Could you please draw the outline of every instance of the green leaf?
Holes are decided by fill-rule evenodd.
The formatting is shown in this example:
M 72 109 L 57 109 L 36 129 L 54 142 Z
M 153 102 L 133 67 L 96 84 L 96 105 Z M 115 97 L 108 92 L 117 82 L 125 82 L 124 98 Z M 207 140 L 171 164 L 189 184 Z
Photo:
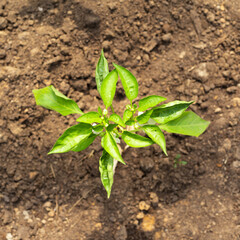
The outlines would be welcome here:
M 128 120 L 128 122 L 127 120 L 125 124 L 129 126 L 133 126 L 135 123 L 135 121 L 133 120 Z
M 123 122 L 126 123 L 133 115 L 133 113 L 128 109 L 127 108 L 124 112 L 123 117 Z
M 103 113 L 102 114 L 102 110 L 99 106 L 98 108 L 98 112 L 101 117 Z
M 105 57 L 104 58 L 104 53 L 102 49 L 101 53 L 96 69 L 95 78 L 97 86 L 97 89 L 101 96 L 101 86 L 104 79 L 108 74 L 109 72 L 108 63 Z
M 124 164 L 125 164 L 124 160 L 123 160 L 117 145 L 112 135 L 107 130 L 106 133 L 102 139 L 101 142 L 102 147 L 115 159 Z
M 54 110 L 64 116 L 71 114 L 77 113 L 78 114 L 83 114 L 83 113 L 79 108 L 76 102 L 68 98 L 64 95 L 58 91 L 52 86 L 49 86 L 41 89 L 37 89 L 33 90 L 33 92 L 36 102 L 36 104 L 51 110 Z
M 137 117 L 137 119 L 138 123 L 143 124 L 147 123 L 149 120 L 153 111 L 154 110 L 148 110 L 146 111 Z
M 159 96 L 155 95 L 151 95 L 151 96 L 146 97 L 140 100 L 139 102 L 139 106 L 138 111 L 144 111 L 155 106 L 161 102 L 165 101 L 166 99 L 166 98 Z
M 152 145 L 154 143 L 151 139 L 141 136 L 137 134 L 132 133 L 127 131 L 124 131 L 122 135 L 122 139 L 126 142 L 125 143 L 131 147 L 139 148 L 142 147 L 146 147 Z
M 113 63 L 114 66 L 117 70 L 121 80 L 123 87 L 125 91 L 125 93 L 128 99 L 131 101 L 137 97 L 138 95 L 138 84 L 136 79 L 131 72 L 126 69 L 123 67 Z
M 108 128 L 107 126 L 107 131 L 110 132 L 112 132 L 114 128 L 118 126 L 118 124 L 109 124 Z
M 101 89 L 100 94 L 105 106 L 107 108 L 111 105 L 115 94 L 116 88 L 116 84 L 118 80 L 118 75 L 116 70 L 114 70 L 110 72 L 103 81 L 101 87 Z
M 99 113 L 95 112 L 89 112 L 85 114 L 84 114 L 77 119 L 76 121 L 79 122 L 89 123 L 91 124 L 96 122 L 97 123 L 101 123 L 102 121 L 102 120 L 99 115 Z
M 164 135 L 161 130 L 160 130 L 158 126 L 154 125 L 146 125 L 142 127 L 146 134 L 156 143 L 162 148 L 163 152 L 167 155 L 166 147 L 166 143 Z
M 88 138 L 81 140 L 82 141 L 78 143 L 78 144 L 71 150 L 75 152 L 79 152 L 83 150 L 84 150 L 91 145 L 97 136 L 98 135 L 96 135 L 92 133 L 92 134 L 88 136 Z
M 104 127 L 102 124 L 98 124 L 98 125 L 93 126 L 93 131 L 97 133 L 95 134 L 102 132 Z
M 52 149 L 48 154 L 58 153 L 62 153 L 70 151 L 78 145 L 82 140 L 86 140 L 88 137 L 92 132 L 92 127 L 90 124 L 84 123 L 80 123 L 78 124 L 73 126 L 67 129 L 59 139 L 57 140 Z
M 193 103 L 193 101 L 189 102 L 181 101 L 174 101 L 169 103 L 161 105 L 160 107 L 154 109 L 152 115 L 151 113 L 151 118 L 155 120 L 157 123 L 162 124 L 166 123 L 177 118 L 181 116 L 186 109 Z
M 112 156 L 108 154 L 104 149 L 101 157 L 99 161 L 99 168 L 101 180 L 104 187 L 106 189 L 108 198 L 110 197 L 112 185 L 113 183 L 114 170 L 113 172 L 114 161 Z
M 210 123 L 209 121 L 206 121 L 201 118 L 196 114 L 190 111 L 186 112 L 184 112 L 180 117 L 165 124 L 161 125 L 159 125 L 159 128 L 171 133 L 175 133 L 180 134 L 194 136 L 198 137 L 200 135 L 205 131 Z
M 118 124 L 123 127 L 125 127 L 125 125 L 123 121 L 119 115 L 114 113 L 109 117 L 109 119 L 107 120 L 112 121 Z

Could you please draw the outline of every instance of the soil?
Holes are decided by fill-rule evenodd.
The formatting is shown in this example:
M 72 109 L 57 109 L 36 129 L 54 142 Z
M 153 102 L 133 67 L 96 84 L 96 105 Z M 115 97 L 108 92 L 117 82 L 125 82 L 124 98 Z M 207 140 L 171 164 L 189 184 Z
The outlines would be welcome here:
M 0 198 L 0 239 L 15 240 L 114 240 L 180 240 L 184 239 L 203 240 L 240 240 L 240 136 L 240 1 L 202 0 L 122 0 L 118 1 L 68 0 L 0 0 L 0 7 Z M 131 70 L 137 78 L 140 88 L 139 98 L 154 93 L 166 97 L 170 101 L 175 99 L 196 101 L 190 109 L 211 122 L 206 132 L 198 138 L 170 134 L 166 134 L 168 157 L 164 156 L 159 147 L 153 145 L 143 149 L 126 149 L 123 154 L 126 165 L 119 164 L 116 170 L 111 198 L 109 200 L 99 178 L 98 161 L 102 150 L 98 140 L 84 152 L 47 155 L 57 138 L 70 126 L 75 124 L 76 116 L 63 117 L 56 113 L 36 106 L 32 93 L 33 89 L 41 88 L 51 84 L 69 97 L 75 100 L 83 111 L 96 110 L 102 103 L 96 89 L 95 78 L 95 68 L 102 47 L 109 62 L 113 61 Z M 127 100 L 119 83 L 116 95 L 114 106 L 121 114 Z M 174 167 L 174 161 L 177 154 L 182 154 L 180 159 L 188 164 Z

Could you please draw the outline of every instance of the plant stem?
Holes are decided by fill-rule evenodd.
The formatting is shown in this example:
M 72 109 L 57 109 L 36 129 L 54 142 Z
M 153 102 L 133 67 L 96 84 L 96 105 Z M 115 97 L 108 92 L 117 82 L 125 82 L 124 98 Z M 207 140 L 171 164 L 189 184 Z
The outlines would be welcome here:
M 111 106 L 110 106 L 113 114 L 114 113 L 115 113 L 112 103 Z

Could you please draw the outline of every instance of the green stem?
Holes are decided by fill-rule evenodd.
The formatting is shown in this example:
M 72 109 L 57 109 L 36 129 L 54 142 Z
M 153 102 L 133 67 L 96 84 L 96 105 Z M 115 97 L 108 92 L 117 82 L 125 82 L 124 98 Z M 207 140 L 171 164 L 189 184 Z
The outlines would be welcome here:
M 110 106 L 113 114 L 114 113 L 115 113 L 112 103 L 111 106 Z

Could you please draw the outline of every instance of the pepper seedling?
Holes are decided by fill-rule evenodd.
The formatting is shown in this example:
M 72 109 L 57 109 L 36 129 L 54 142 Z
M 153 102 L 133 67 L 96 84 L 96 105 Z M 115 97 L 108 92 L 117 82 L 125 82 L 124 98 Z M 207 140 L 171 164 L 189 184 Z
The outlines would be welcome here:
M 100 107 L 95 111 L 83 113 L 75 102 L 64 95 L 52 86 L 49 86 L 41 89 L 33 90 L 36 104 L 57 112 L 64 116 L 71 114 L 77 114 L 82 115 L 76 119 L 78 123 L 65 131 L 56 142 L 48 154 L 69 152 L 70 151 L 79 152 L 85 149 L 94 142 L 97 137 L 101 137 L 101 143 L 103 151 L 99 161 L 99 170 L 102 183 L 106 190 L 108 198 L 110 197 L 115 169 L 118 162 L 125 163 L 122 157 L 119 145 L 121 139 L 129 146 L 135 148 L 147 147 L 153 144 L 158 144 L 166 156 L 167 154 L 166 143 L 163 131 L 173 133 L 193 136 L 197 137 L 205 131 L 210 122 L 204 120 L 192 111 L 185 111 L 194 101 L 180 101 L 178 100 L 162 104 L 167 98 L 156 95 L 148 96 L 136 101 L 138 94 L 138 82 L 131 72 L 122 66 L 113 63 L 114 68 L 110 73 L 108 63 L 102 50 L 96 69 L 96 81 L 97 89 L 106 108 L 102 109 Z M 112 104 L 116 90 L 116 86 L 119 76 L 126 96 L 130 102 L 126 107 L 122 117 L 115 112 Z M 141 136 L 139 132 L 143 133 Z

